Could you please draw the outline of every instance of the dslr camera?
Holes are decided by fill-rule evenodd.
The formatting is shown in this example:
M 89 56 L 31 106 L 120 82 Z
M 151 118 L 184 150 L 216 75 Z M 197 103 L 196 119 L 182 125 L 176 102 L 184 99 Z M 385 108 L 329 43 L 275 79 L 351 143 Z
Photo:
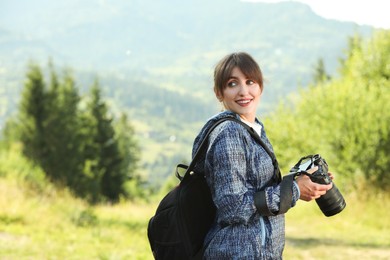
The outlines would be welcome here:
M 303 174 L 310 177 L 311 181 L 320 184 L 328 184 L 332 183 L 332 179 L 330 177 L 328 173 L 328 165 L 325 160 L 318 154 L 313 155 L 309 155 L 301 158 L 297 164 L 290 170 L 290 174 L 295 174 L 296 177 Z M 334 183 L 333 184 L 332 188 L 319 198 L 315 200 L 319 207 L 325 216 L 329 217 L 339 213 L 346 207 L 346 203 L 342 195 Z M 306 171 L 316 166 L 317 166 L 318 170 L 311 174 Z

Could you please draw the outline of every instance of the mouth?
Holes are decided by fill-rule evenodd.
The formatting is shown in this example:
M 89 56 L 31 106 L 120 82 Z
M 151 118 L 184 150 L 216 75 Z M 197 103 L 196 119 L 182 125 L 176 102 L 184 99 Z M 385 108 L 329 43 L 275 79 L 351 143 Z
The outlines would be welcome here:
M 250 104 L 252 100 L 253 99 L 239 99 L 241 100 L 237 100 L 236 103 L 241 106 L 246 106 Z

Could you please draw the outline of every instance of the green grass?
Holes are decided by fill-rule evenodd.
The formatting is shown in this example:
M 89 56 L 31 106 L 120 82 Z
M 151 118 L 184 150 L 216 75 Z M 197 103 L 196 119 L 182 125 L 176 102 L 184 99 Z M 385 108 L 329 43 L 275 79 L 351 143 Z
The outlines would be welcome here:
M 66 190 L 58 190 L 44 180 L 43 173 L 18 155 L 19 151 L 16 147 L 14 152 L 0 153 L 0 260 L 27 259 L 126 259 L 153 259 L 147 238 L 146 230 L 148 221 L 155 211 L 157 203 L 133 202 L 123 201 L 119 204 L 90 206 L 83 201 L 75 198 Z M 316 203 L 299 201 L 297 206 L 289 211 L 286 218 L 286 245 L 284 253 L 285 259 L 390 259 L 390 220 L 389 215 L 390 195 L 359 188 L 359 192 L 350 192 L 344 195 L 348 206 L 340 214 L 327 218 L 321 212 Z
M 42 193 L 36 193 L 22 182 L 7 178 L 0 178 L 0 259 L 153 259 L 150 250 L 146 234 L 147 222 L 154 213 L 156 204 L 122 202 L 116 205 L 100 205 L 92 207 L 79 200 L 74 198 L 66 191 L 58 191 L 49 187 Z M 390 204 L 390 198 L 386 196 L 375 195 L 360 201 L 356 195 L 349 194 L 346 198 L 348 204 L 345 210 L 338 215 L 328 218 L 323 216 L 316 204 L 312 203 L 301 202 L 287 214 L 286 223 L 286 247 L 284 253 L 285 259 L 390 259 L 390 223 L 388 212 Z
M 81 201 L 71 197 L 68 192 L 64 191 L 45 195 L 31 194 L 17 183 L 9 180 L 0 179 L 0 259 L 152 259 L 146 235 L 147 218 L 153 214 L 154 208 L 144 204 L 122 203 L 118 205 L 102 205 L 91 207 Z
M 347 207 L 340 213 L 331 217 L 325 217 L 315 203 L 310 203 L 299 201 L 297 206 L 288 213 L 286 219 L 286 246 L 284 255 L 286 259 L 390 259 L 390 220 L 388 211 L 390 204 L 390 196 L 378 193 L 365 195 L 348 194 L 345 196 L 347 203 Z

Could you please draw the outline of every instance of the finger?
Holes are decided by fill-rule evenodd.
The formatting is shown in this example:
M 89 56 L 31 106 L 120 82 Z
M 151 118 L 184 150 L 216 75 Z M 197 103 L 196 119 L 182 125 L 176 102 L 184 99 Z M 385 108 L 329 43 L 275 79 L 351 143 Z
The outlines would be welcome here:
M 307 173 L 311 174 L 317 171 L 318 170 L 318 166 L 316 166 L 312 168 L 307 171 Z
M 321 197 L 323 195 L 317 195 L 313 197 L 313 199 L 317 199 Z
M 315 192 L 321 192 L 325 193 L 330 189 L 331 189 L 333 184 L 332 183 L 328 184 L 317 184 L 316 182 L 315 186 L 312 187 L 312 190 Z M 321 195 L 323 195 L 322 193 Z

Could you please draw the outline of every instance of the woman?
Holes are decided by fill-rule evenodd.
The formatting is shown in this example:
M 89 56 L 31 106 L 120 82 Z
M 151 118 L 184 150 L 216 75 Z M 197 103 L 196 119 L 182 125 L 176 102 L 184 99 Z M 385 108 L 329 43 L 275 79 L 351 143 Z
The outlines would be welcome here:
M 266 195 L 266 202 L 269 210 L 277 213 L 279 209 L 280 184 L 268 185 L 274 174 L 274 169 L 271 158 L 261 146 L 255 141 L 244 127 L 234 121 L 226 121 L 218 125 L 209 136 L 209 144 L 204 163 L 197 167 L 204 167 L 206 179 L 211 191 L 214 202 L 217 208 L 216 219 L 204 242 L 205 250 L 204 259 L 281 259 L 285 241 L 284 222 L 284 214 L 272 216 L 262 216 L 254 202 L 254 198 L 261 189 Z M 272 147 L 266 135 L 263 124 L 256 117 L 256 111 L 259 104 L 263 90 L 263 77 L 259 66 L 249 54 L 241 52 L 228 55 L 221 60 L 214 69 L 214 91 L 217 98 L 223 105 L 225 110 L 212 118 L 207 122 L 195 140 L 193 151 L 197 150 L 203 137 L 211 125 L 217 120 L 224 117 L 235 117 L 253 127 L 272 152 Z M 301 176 L 293 182 L 292 188 L 293 194 L 291 203 L 293 207 L 299 198 L 308 201 L 319 197 L 332 187 L 330 185 L 323 185 L 312 183 L 307 176 Z

